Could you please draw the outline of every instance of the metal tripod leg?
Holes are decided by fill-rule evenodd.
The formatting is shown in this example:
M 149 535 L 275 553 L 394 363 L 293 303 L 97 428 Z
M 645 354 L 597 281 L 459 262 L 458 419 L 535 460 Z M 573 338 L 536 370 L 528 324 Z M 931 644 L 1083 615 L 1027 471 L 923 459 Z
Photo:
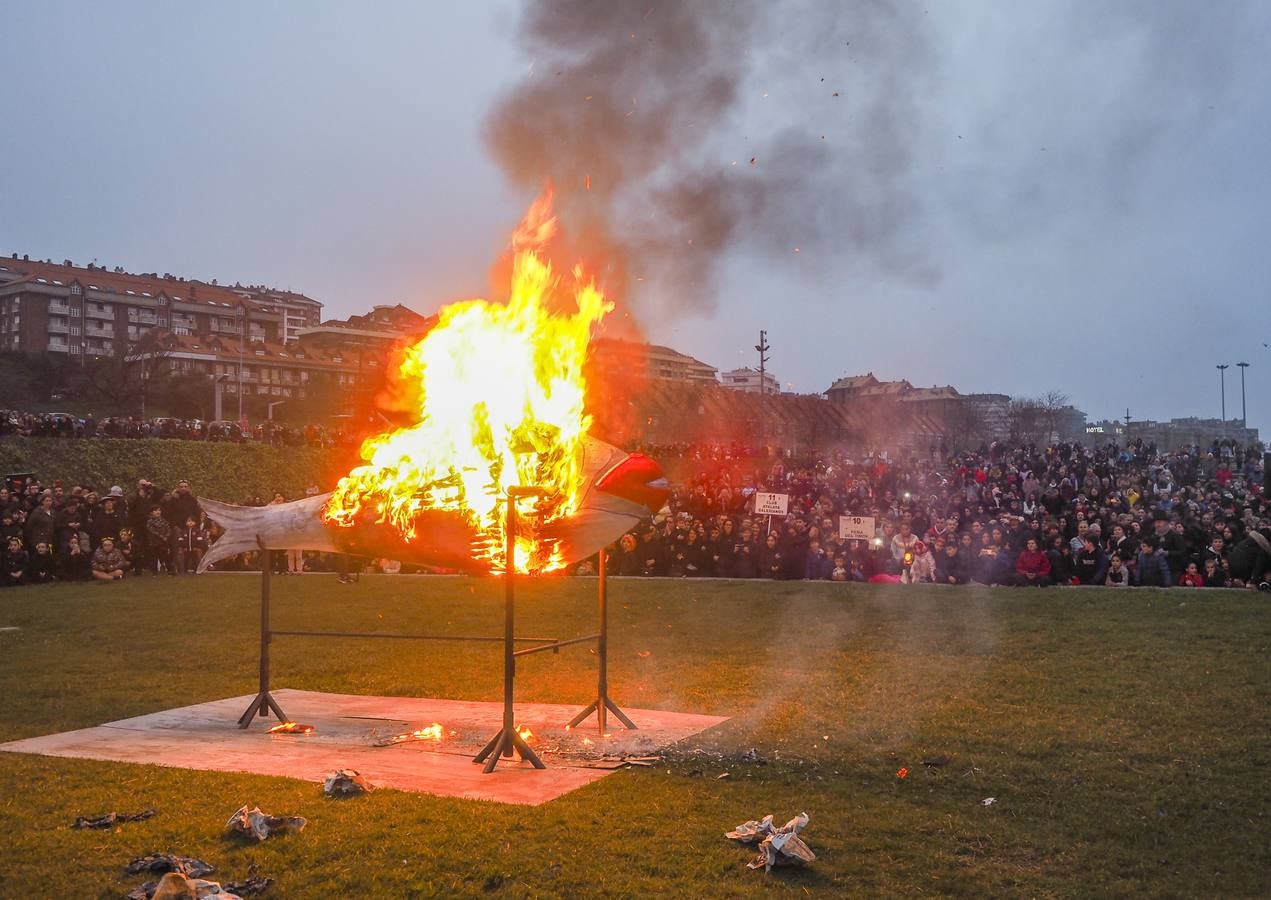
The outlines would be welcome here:
M 599 553 L 598 562 L 598 588 L 599 624 L 598 655 L 599 665 L 597 699 L 592 702 L 568 723 L 568 727 L 573 728 L 585 721 L 593 712 L 597 714 L 599 730 L 603 735 L 607 729 L 607 712 L 612 712 L 629 730 L 638 730 L 637 726 L 607 695 L 607 600 L 606 551 L 602 549 Z
M 237 723 L 240 728 L 245 729 L 249 727 L 254 716 L 258 713 L 260 717 L 267 717 L 271 711 L 282 722 L 290 721 L 269 692 L 270 669 L 269 650 L 271 640 L 270 625 L 270 565 L 269 552 L 262 544 L 260 554 L 262 575 L 261 586 L 261 620 L 259 676 L 259 692 Z
M 253 718 L 257 713 L 261 717 L 267 717 L 272 712 L 280 722 L 290 721 L 269 692 L 264 692 L 257 695 L 249 706 L 238 720 L 238 727 L 245 729 L 250 726 Z
M 502 728 L 473 759 L 475 763 L 485 762 L 484 772 L 488 774 L 494 771 L 501 756 L 510 757 L 517 753 L 536 768 L 545 769 L 545 765 L 516 730 L 514 707 L 515 653 L 514 630 L 514 596 L 516 501 L 518 497 L 531 495 L 526 489 L 513 488 L 508 490 L 505 528 L 507 541 L 504 580 L 505 584 L 504 689 L 504 711 Z

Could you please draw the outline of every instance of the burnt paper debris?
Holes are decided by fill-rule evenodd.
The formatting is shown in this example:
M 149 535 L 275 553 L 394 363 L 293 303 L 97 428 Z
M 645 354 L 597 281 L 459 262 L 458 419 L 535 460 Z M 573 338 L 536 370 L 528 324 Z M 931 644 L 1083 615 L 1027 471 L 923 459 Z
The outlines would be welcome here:
M 265 813 L 257 807 L 249 808 L 245 805 L 231 815 L 226 824 L 226 829 L 244 835 L 257 841 L 263 841 L 272 834 L 288 831 L 301 831 L 307 824 L 307 819 L 299 816 L 276 816 Z
M 128 874 L 139 874 L 144 873 L 159 874 L 174 872 L 194 878 L 200 878 L 216 870 L 213 866 L 199 859 L 169 854 L 151 854 L 144 857 L 137 858 L 130 862 L 124 871 Z
M 747 844 L 758 843 L 759 853 L 747 866 L 753 869 L 762 867 L 768 872 L 773 866 L 800 865 L 815 860 L 816 856 L 800 837 L 799 832 L 808 824 L 809 818 L 806 813 L 801 813 L 779 828 L 774 826 L 772 814 L 761 820 L 749 820 L 725 835 L 729 838 Z
M 323 790 L 327 796 L 342 798 L 356 796 L 373 790 L 373 785 L 355 770 L 347 769 L 341 769 L 326 777 Z
M 126 896 L 126 900 L 198 900 L 209 897 L 219 900 L 241 900 L 241 896 L 223 887 L 218 883 L 190 877 L 178 872 L 168 872 L 157 882 L 148 882 L 130 891 Z
M 260 894 L 266 892 L 273 883 L 273 879 L 266 876 L 252 875 L 242 881 L 231 882 L 224 885 L 222 890 L 241 897 Z
M 140 821 L 156 816 L 156 809 L 148 809 L 135 813 L 125 813 L 111 812 L 95 817 L 77 817 L 72 827 L 76 829 L 98 829 L 111 828 L 120 823 Z

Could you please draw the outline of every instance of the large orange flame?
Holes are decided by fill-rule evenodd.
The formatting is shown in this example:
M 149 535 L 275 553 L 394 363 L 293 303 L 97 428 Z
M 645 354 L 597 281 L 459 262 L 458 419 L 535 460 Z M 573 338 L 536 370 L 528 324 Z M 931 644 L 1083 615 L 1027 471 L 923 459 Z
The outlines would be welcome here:
M 326 520 L 346 527 L 372 512 L 375 522 L 393 524 L 407 541 L 416 540 L 420 515 L 430 510 L 445 510 L 462 516 L 474 531 L 473 558 L 501 571 L 505 564 L 503 497 L 511 486 L 538 487 L 544 495 L 520 503 L 524 526 L 516 530 L 517 571 L 550 571 L 564 565 L 552 540 L 535 536 L 538 526 L 574 512 L 581 500 L 583 449 L 591 420 L 584 410 L 585 382 L 583 372 L 591 331 L 612 306 L 577 266 L 565 286 L 540 252 L 557 228 L 548 191 L 535 202 L 514 234 L 511 288 L 506 304 L 473 298 L 441 309 L 438 324 L 405 354 L 400 376 L 419 382 L 418 421 L 413 425 L 368 439 L 360 450 L 365 463 L 341 479 L 323 513 Z

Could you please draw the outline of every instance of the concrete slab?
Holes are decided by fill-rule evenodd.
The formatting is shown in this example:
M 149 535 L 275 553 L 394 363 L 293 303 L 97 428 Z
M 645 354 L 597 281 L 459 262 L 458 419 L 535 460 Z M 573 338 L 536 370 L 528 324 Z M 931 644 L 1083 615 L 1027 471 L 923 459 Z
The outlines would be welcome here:
M 580 707 L 549 704 L 517 704 L 518 722 L 533 731 L 531 743 L 549 768 L 539 771 L 519 761 L 501 761 L 495 773 L 487 775 L 470 759 L 500 729 L 502 713 L 501 703 L 348 695 L 281 689 L 272 694 L 293 721 L 315 726 L 309 735 L 268 735 L 273 719 L 259 719 L 247 730 L 238 729 L 235 721 L 253 698 L 249 695 L 154 713 L 85 729 L 0 744 L 0 751 L 150 764 L 213 771 L 244 772 L 319 781 L 338 768 L 353 768 L 377 786 L 447 796 L 538 806 L 611 773 L 601 758 L 648 755 L 727 720 L 721 717 L 640 709 L 625 710 L 640 728 L 630 732 L 611 719 L 608 736 L 599 733 L 595 719 L 571 731 L 564 726 Z M 375 745 L 397 735 L 426 728 L 434 723 L 442 725 L 442 741 L 412 741 L 385 746 Z

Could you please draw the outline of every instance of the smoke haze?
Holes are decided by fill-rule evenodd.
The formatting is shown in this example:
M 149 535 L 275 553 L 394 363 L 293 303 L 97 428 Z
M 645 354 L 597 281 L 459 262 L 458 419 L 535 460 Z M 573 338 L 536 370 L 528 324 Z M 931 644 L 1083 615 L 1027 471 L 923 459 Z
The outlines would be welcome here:
M 764 4 L 721 0 L 659 5 L 648 0 L 596 3 L 583 0 L 531 0 L 517 33 L 532 66 L 523 80 L 500 98 L 487 121 L 486 135 L 494 156 L 514 184 L 529 190 L 551 181 L 569 233 L 585 236 L 575 249 L 600 263 L 604 287 L 622 298 L 629 294 L 646 311 L 712 307 L 714 276 L 725 251 L 736 250 L 780 260 L 806 251 L 844 253 L 907 275 L 928 279 L 932 273 L 919 265 L 909 237 L 917 201 L 906 183 L 908 151 L 916 121 L 912 96 L 928 70 L 915 62 L 926 54 L 924 37 L 886 1 L 857 3 L 849 7 L 811 3 Z

